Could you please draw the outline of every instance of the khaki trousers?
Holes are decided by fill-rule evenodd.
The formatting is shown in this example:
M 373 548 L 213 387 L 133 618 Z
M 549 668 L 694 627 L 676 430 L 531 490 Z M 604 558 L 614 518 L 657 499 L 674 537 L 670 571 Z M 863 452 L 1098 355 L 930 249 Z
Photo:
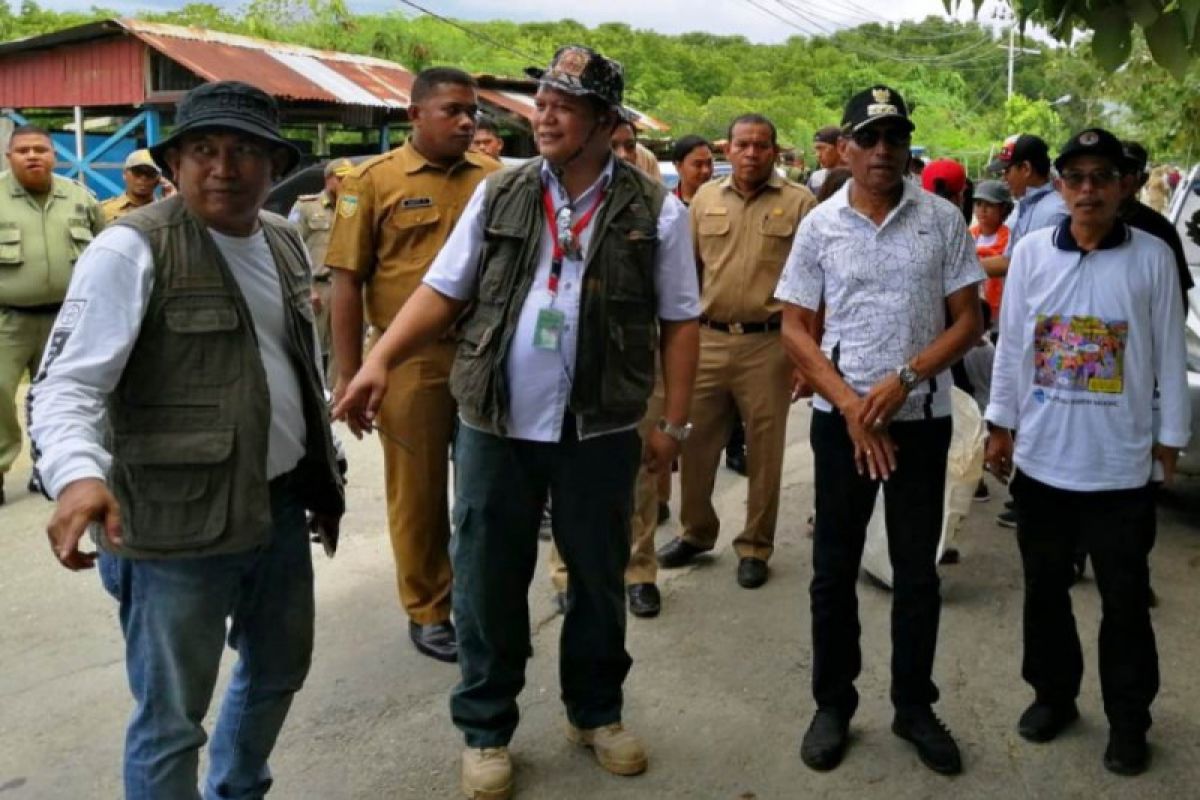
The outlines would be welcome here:
M 8 471 L 20 453 L 22 434 L 18 419 L 15 397 L 21 380 L 27 373 L 32 381 L 40 365 L 45 347 L 56 318 L 55 313 L 27 313 L 0 307 L 0 476 Z
M 720 457 L 732 429 L 735 406 L 744 422 L 748 465 L 748 490 L 745 528 L 732 543 L 738 556 L 767 560 L 772 554 L 780 496 L 781 476 L 790 399 L 792 369 L 777 332 L 736 335 L 702 327 L 699 365 L 691 405 L 692 434 L 683 446 L 681 458 L 681 538 L 702 550 L 714 548 L 721 524 L 711 501 Z
M 631 553 L 624 577 L 626 586 L 642 583 L 656 583 L 657 561 L 655 555 L 655 533 L 657 528 L 659 496 L 658 487 L 659 475 L 649 472 L 643 464 L 638 470 L 635 484 L 634 509 L 631 524 Z M 643 443 L 662 415 L 665 401 L 665 391 L 660 371 L 654 391 L 648 403 L 646 416 L 637 428 Z M 548 555 L 548 567 L 551 581 L 556 591 L 562 593 L 566 591 L 569 580 L 568 571 L 555 546 L 551 544 Z
M 428 346 L 391 372 L 378 420 L 380 440 L 383 448 L 389 532 L 396 565 L 398 589 L 402 605 L 412 621 L 424 625 L 446 621 L 450 618 L 452 577 L 449 549 L 450 528 L 447 492 L 449 450 L 457 407 L 447 387 L 456 347 L 453 341 L 440 341 Z

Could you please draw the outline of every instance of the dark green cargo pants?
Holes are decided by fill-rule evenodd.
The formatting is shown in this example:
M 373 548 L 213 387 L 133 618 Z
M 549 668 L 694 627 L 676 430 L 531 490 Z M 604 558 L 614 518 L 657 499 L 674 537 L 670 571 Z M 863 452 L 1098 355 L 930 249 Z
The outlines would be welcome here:
M 642 447 L 636 429 L 579 441 L 572 421 L 567 420 L 560 443 L 543 443 L 503 438 L 460 425 L 456 448 L 454 531 L 451 545 L 454 574 L 453 605 L 458 632 L 461 681 L 451 695 L 452 720 L 464 733 L 469 747 L 484 748 L 508 745 L 519 720 L 516 698 L 524 686 L 525 664 L 531 652 L 528 594 L 537 559 L 537 533 L 546 496 L 551 498 L 554 540 L 571 576 L 566 614 L 560 640 L 560 686 L 569 722 L 581 728 L 597 727 L 621 720 L 622 685 L 632 662 L 625 648 L 625 608 L 623 574 L 628 560 L 633 489 Z

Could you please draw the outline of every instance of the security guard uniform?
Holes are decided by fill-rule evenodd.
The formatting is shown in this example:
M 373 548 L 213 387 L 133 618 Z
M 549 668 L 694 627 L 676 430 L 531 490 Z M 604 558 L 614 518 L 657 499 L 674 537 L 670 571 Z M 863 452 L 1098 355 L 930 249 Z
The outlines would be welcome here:
M 360 165 L 343 180 L 325 263 L 331 268 L 351 271 L 363 279 L 366 320 L 381 333 L 416 289 L 462 213 L 477 185 L 498 166 L 494 160 L 469 151 L 448 170 L 428 161 L 410 143 Z M 450 532 L 447 493 L 448 453 L 456 409 L 448 384 L 456 343 L 447 338 L 432 344 L 390 373 L 387 392 L 377 420 L 384 457 L 389 524 L 401 602 L 413 622 L 424 626 L 449 620 L 452 576 L 448 548 Z
M 313 293 L 319 300 L 319 307 L 315 319 L 322 354 L 328 357 L 327 376 L 331 378 L 336 374 L 332 360 L 331 329 L 332 275 L 325 263 L 334 216 L 335 198 L 325 191 L 316 194 L 302 195 L 298 197 L 288 216 L 289 221 L 296 226 L 308 250 L 312 264 Z
M 31 379 L 36 375 L 53 324 L 65 296 L 75 261 L 104 225 L 99 205 L 88 190 L 72 180 L 55 175 L 49 192 L 41 198 L 28 192 L 9 171 L 0 173 L 0 479 L 11 467 L 20 451 L 21 437 L 15 402 L 18 385 L 27 372 Z
M 780 340 L 782 305 L 773 295 L 801 219 L 817 204 L 811 191 L 786 180 L 773 171 L 766 185 L 753 197 L 743 197 L 734 187 L 732 176 L 701 186 L 689 207 L 701 281 L 701 348 L 691 410 L 692 433 L 681 454 L 681 539 L 703 551 L 714 547 L 721 524 L 711 500 L 720 455 L 730 435 L 736 411 L 744 422 L 748 462 L 748 497 L 745 529 L 733 542 L 739 558 L 769 559 L 772 552 L 779 501 L 787 418 L 789 412 L 792 368 Z

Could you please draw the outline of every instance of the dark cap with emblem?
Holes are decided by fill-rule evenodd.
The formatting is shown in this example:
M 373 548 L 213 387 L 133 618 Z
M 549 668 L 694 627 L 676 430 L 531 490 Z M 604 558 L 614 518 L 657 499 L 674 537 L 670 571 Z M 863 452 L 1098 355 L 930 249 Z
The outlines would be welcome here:
M 177 145 L 183 136 L 199 131 L 227 130 L 248 134 L 284 149 L 289 160 L 284 173 L 294 168 L 299 161 L 300 153 L 297 147 L 283 138 L 279 126 L 279 110 L 275 99 L 258 88 L 239 81 L 221 81 L 204 84 L 188 92 L 177 106 L 174 127 L 170 137 L 150 148 L 151 155 L 160 166 L 166 166 L 164 158 L 167 149 Z
M 1061 173 L 1066 163 L 1073 158 L 1081 156 L 1093 156 L 1109 160 L 1115 168 L 1122 169 L 1126 161 L 1125 149 L 1118 138 L 1106 130 L 1099 128 L 1090 128 L 1075 134 L 1063 148 L 1054 162 L 1055 169 Z
M 910 120 L 907 107 L 901 95 L 889 87 L 882 85 L 876 85 L 852 97 L 846 105 L 842 120 L 842 131 L 848 135 L 874 124 L 888 120 L 900 120 L 910 133 L 916 127 Z
M 995 158 L 988 164 L 987 171 L 994 173 L 1002 172 L 1011 165 L 1027 162 L 1045 164 L 1049 162 L 1049 149 L 1047 143 L 1040 137 L 1030 134 L 1020 134 L 1007 137 Z
M 620 63 L 605 57 L 590 48 L 577 45 L 561 47 L 555 54 L 547 70 L 529 66 L 524 72 L 543 86 L 576 95 L 592 95 L 613 106 L 622 107 L 624 83 L 623 69 Z
M 841 128 L 835 125 L 829 125 L 819 129 L 814 133 L 813 142 L 834 145 L 836 145 L 841 135 Z

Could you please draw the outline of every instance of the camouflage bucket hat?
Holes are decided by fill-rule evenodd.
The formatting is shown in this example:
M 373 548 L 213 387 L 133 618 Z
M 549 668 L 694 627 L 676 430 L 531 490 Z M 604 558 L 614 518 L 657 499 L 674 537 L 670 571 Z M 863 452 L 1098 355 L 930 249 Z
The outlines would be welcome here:
M 614 106 L 622 106 L 624 84 L 623 69 L 620 63 L 605 57 L 589 48 L 576 45 L 570 45 L 558 49 L 547 70 L 534 67 L 526 68 L 525 73 L 543 85 L 575 95 L 592 95 Z

